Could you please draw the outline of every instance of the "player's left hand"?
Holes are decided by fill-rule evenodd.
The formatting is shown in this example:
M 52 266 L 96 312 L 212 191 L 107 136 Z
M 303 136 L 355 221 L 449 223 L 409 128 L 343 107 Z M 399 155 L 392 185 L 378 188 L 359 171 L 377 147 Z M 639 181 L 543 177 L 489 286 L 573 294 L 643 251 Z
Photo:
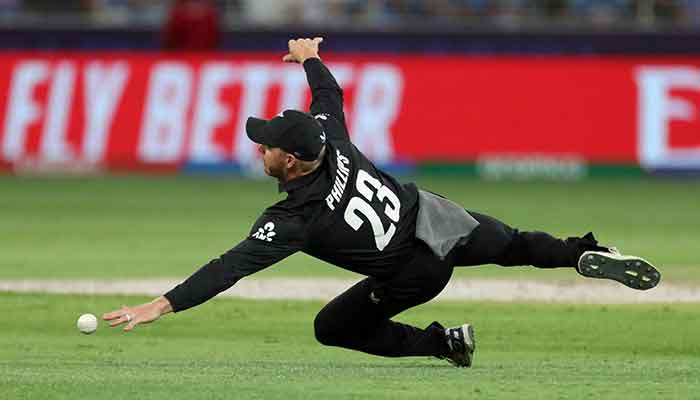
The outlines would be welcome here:
M 288 41 L 288 53 L 283 58 L 283 62 L 294 62 L 303 64 L 304 61 L 309 58 L 320 58 L 318 54 L 319 44 L 323 41 L 323 37 L 314 37 L 313 39 L 307 38 L 302 38 Z
M 129 331 L 140 324 L 150 323 L 159 319 L 162 315 L 172 311 L 172 307 L 167 299 L 161 296 L 153 301 L 148 303 L 143 304 L 132 307 L 123 306 L 122 308 L 104 314 L 103 319 L 110 322 L 110 326 L 113 327 L 126 323 L 124 330 Z

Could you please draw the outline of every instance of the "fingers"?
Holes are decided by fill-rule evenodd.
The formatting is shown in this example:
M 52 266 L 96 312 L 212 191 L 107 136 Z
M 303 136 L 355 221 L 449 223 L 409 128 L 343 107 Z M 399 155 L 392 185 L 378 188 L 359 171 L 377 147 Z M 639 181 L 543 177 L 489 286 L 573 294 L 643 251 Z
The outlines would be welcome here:
M 108 313 L 103 314 L 103 319 L 107 321 L 113 320 L 121 317 L 126 314 L 128 310 L 127 306 L 123 305 L 122 308 L 113 311 Z
M 102 316 L 105 321 L 110 321 L 110 327 L 115 327 L 122 324 L 127 323 L 124 330 L 128 331 L 133 329 L 137 325 L 139 324 L 138 317 L 134 310 L 126 306 L 122 306 L 120 309 L 107 313 Z
M 136 314 L 127 313 L 115 319 L 110 322 L 110 327 L 115 327 L 126 323 L 126 326 L 122 329 L 125 331 L 129 331 L 133 329 L 142 322 L 140 316 Z
M 307 38 L 292 39 L 288 41 L 288 54 L 284 55 L 282 60 L 285 62 L 290 62 L 301 63 L 310 57 L 319 58 L 318 53 L 319 44 L 325 39 L 322 37 L 314 37 L 313 39 Z
M 302 44 L 318 46 L 319 44 L 323 42 L 324 38 L 322 37 L 314 37 L 313 39 L 307 38 L 292 39 L 288 41 L 288 46 L 290 49 L 294 46 L 298 44 Z
M 150 323 L 160 318 L 161 315 L 169 310 L 163 311 L 162 304 L 159 298 L 151 302 L 131 307 L 124 306 L 120 309 L 104 314 L 103 317 L 105 320 L 110 321 L 109 326 L 114 327 L 119 325 L 126 324 L 123 329 L 127 331 L 134 329 L 137 325 Z
M 129 322 L 123 329 L 124 331 L 128 331 L 132 330 L 135 326 L 139 324 L 141 322 L 136 318 L 135 318 Z
M 119 317 L 115 319 L 114 319 L 109 323 L 110 327 L 114 327 L 130 321 L 131 317 L 130 315 L 126 314 L 124 315 Z

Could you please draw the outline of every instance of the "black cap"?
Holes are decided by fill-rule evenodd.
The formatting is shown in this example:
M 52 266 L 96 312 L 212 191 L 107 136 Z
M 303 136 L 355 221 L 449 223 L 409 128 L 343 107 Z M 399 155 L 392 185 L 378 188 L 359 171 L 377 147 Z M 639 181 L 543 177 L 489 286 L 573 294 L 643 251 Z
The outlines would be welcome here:
M 300 159 L 306 161 L 313 161 L 317 159 L 326 140 L 325 134 L 322 125 L 310 114 L 294 110 L 285 110 L 283 113 L 269 120 L 249 117 L 246 124 L 247 135 L 253 141 L 257 143 L 280 148 Z

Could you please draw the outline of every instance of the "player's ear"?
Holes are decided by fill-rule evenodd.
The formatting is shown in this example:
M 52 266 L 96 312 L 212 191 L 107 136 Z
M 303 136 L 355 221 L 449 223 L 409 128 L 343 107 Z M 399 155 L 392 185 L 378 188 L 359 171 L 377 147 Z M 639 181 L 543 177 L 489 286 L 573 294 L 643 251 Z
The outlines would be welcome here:
M 292 167 L 293 169 L 297 162 L 296 156 L 295 158 L 291 153 L 286 153 L 285 157 L 285 161 L 287 168 L 291 169 Z

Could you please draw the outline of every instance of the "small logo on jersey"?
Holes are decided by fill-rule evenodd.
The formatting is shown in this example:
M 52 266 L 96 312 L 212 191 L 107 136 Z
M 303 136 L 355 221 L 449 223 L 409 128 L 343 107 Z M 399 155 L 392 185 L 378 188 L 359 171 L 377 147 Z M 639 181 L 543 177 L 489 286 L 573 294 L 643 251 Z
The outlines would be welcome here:
M 369 297 L 370 300 L 375 304 L 379 304 L 381 300 L 380 299 L 378 296 L 376 296 L 374 292 L 370 292 Z
M 267 222 L 264 226 L 258 229 L 251 237 L 264 241 L 271 242 L 273 237 L 276 236 L 276 232 L 274 232 L 275 226 L 273 222 Z
M 326 136 L 325 131 L 322 130 L 320 135 L 321 143 L 324 144 L 326 143 Z M 324 114 L 319 114 L 314 116 L 315 119 L 327 120 L 329 118 Z M 322 128 L 322 126 L 319 122 L 319 126 L 321 126 Z

